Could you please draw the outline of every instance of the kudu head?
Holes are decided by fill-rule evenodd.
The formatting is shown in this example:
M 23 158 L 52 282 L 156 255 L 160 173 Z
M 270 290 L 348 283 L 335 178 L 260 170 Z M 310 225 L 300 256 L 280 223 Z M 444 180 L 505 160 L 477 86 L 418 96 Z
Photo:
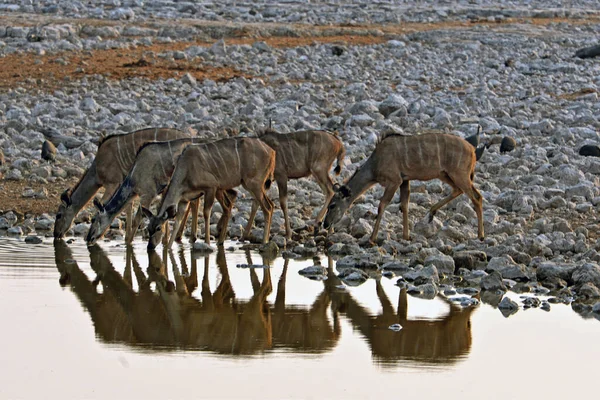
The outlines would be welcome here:
M 96 215 L 92 218 L 92 222 L 90 228 L 86 237 L 86 241 L 88 245 L 92 245 L 96 243 L 99 238 L 108 230 L 112 221 L 103 205 L 95 197 L 94 202 L 94 206 L 96 207 L 97 211 Z
M 71 195 L 69 190 L 65 190 L 60 197 L 61 201 L 56 216 L 54 227 L 54 238 L 62 238 L 66 233 L 70 227 L 76 215 L 77 211 L 73 206 L 71 200 Z
M 344 214 L 352 204 L 351 190 L 345 185 L 341 186 L 337 185 L 334 188 L 334 195 L 329 203 L 323 223 L 323 228 L 328 229 L 340 221 Z
M 168 207 L 165 212 L 155 215 L 148 209 L 142 206 L 142 210 L 145 216 L 149 219 L 149 223 L 147 228 L 149 235 L 149 241 L 147 247 L 148 250 L 152 250 L 156 248 L 160 244 L 164 234 L 163 229 L 164 225 L 167 220 L 175 217 L 177 209 L 175 205 L 171 205 L 173 206 Z

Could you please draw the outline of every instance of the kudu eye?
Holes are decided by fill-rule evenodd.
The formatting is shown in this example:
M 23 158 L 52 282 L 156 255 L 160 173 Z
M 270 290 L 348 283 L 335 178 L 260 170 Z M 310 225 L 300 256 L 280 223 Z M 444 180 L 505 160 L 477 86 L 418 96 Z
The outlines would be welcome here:
M 335 204 L 331 204 L 329 207 L 329 210 L 333 210 L 335 208 Z

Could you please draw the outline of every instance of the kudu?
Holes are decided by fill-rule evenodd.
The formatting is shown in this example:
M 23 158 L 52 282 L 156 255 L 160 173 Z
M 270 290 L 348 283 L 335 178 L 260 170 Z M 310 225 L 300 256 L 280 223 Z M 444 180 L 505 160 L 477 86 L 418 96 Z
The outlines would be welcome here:
M 273 208 L 273 202 L 267 197 L 265 189 L 269 186 L 275 166 L 275 151 L 257 138 L 239 137 L 224 139 L 204 144 L 192 144 L 186 147 L 178 159 L 171 179 L 156 215 L 144 207 L 144 212 L 150 219 L 149 229 L 150 239 L 148 245 L 149 250 L 155 248 L 163 236 L 159 228 L 167 219 L 175 218 L 174 230 L 178 229 L 185 211 L 184 205 L 204 192 L 204 208 L 203 213 L 206 227 L 210 226 L 210 214 L 216 190 L 228 190 L 241 185 L 253 195 L 254 201 L 258 202 L 265 216 L 265 224 L 263 242 L 268 242 Z M 210 244 L 210 235 L 205 235 L 205 242 Z M 173 242 L 173 235 L 168 244 L 169 248 Z
M 94 203 L 98 211 L 93 218 L 86 240 L 90 244 L 94 244 L 108 229 L 113 219 L 136 197 L 140 197 L 140 206 L 133 220 L 131 228 L 127 233 L 126 243 L 131 243 L 143 217 L 142 207 L 149 208 L 151 203 L 167 186 L 174 170 L 176 161 L 186 146 L 195 143 L 206 143 L 207 139 L 195 138 L 188 138 L 162 142 L 148 142 L 140 148 L 126 177 L 105 205 L 96 200 Z M 218 190 L 216 196 L 224 211 L 223 216 L 227 222 L 237 195 L 236 190 L 229 190 L 225 192 Z M 198 200 L 195 200 L 191 207 L 193 211 L 191 242 L 195 241 L 197 229 Z M 221 234 L 225 235 L 225 229 Z M 183 229 L 185 224 L 181 225 Z
M 291 239 L 292 232 L 289 221 L 287 203 L 287 183 L 289 179 L 297 179 L 312 175 L 325 195 L 325 203 L 315 219 L 315 229 L 319 225 L 327 210 L 327 205 L 334 195 L 333 184 L 329 174 L 333 162 L 337 159 L 337 165 L 333 171 L 338 175 L 341 171 L 341 164 L 345 156 L 345 148 L 336 133 L 315 130 L 299 131 L 286 134 L 281 134 L 269 129 L 257 136 L 276 151 L 275 179 L 279 192 L 279 202 L 284 215 L 286 238 Z M 249 237 L 254 218 L 258 208 L 258 204 L 254 203 L 244 234 L 244 239 Z
M 360 166 L 346 184 L 339 188 L 330 202 L 324 222 L 324 227 L 329 228 L 340 220 L 346 211 L 360 195 L 377 183 L 381 184 L 385 189 L 380 201 L 376 220 L 370 240 L 374 244 L 385 209 L 392 199 L 396 191 L 400 188 L 400 206 L 403 216 L 403 239 L 409 240 L 408 212 L 410 192 L 409 181 L 439 179 L 452 187 L 451 194 L 433 205 L 428 213 L 430 222 L 437 211 L 464 192 L 471 200 L 478 218 L 478 238 L 484 240 L 483 211 L 483 198 L 473 184 L 476 159 L 475 148 L 462 138 L 448 134 L 429 134 L 414 136 L 407 136 L 392 134 L 382 138 L 366 162 Z
M 84 207 L 100 188 L 104 187 L 105 191 L 101 201 L 103 202 L 110 198 L 126 176 L 140 147 L 149 141 L 161 141 L 189 137 L 186 133 L 178 130 L 166 128 L 152 128 L 135 131 L 125 134 L 120 134 L 107 136 L 100 140 L 96 156 L 90 167 L 86 171 L 74 188 L 66 190 L 61 196 L 61 203 L 57 211 L 54 229 L 54 238 L 63 238 L 78 212 Z M 131 207 L 127 211 L 129 223 L 131 218 Z

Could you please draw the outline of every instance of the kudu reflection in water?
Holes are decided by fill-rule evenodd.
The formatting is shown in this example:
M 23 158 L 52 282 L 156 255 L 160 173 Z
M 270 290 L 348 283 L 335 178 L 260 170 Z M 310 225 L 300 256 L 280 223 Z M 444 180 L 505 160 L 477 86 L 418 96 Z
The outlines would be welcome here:
M 463 358 L 469 353 L 472 341 L 470 317 L 475 307 L 462 308 L 452 303 L 444 297 L 440 296 L 450 307 L 449 312 L 442 318 L 431 320 L 407 319 L 408 302 L 406 289 L 401 289 L 399 294 L 397 312 L 385 292 L 380 280 L 376 280 L 376 293 L 383 310 L 377 315 L 373 315 L 368 309 L 361 305 L 346 291 L 337 289 L 340 280 L 334 275 L 331 265 L 329 265 L 327 285 L 331 290 L 331 295 L 334 309 L 338 309 L 348 318 L 354 328 L 364 336 L 370 346 L 373 358 L 376 363 L 386 366 L 394 365 L 407 360 L 422 364 L 452 364 Z M 403 328 L 399 331 L 390 330 L 390 325 L 400 324 Z
M 339 325 L 335 314 L 333 329 L 327 317 L 327 310 L 331 302 L 328 291 L 324 290 L 309 309 L 285 305 L 285 287 L 288 266 L 286 262 L 278 285 L 274 309 L 265 301 L 272 289 L 269 269 L 265 267 L 262 283 L 252 267 L 249 272 L 254 294 L 249 301 L 236 300 L 222 248 L 217 255 L 217 266 L 221 276 L 218 286 L 212 293 L 209 282 L 209 259 L 205 258 L 199 300 L 189 295 L 199 286 L 197 260 L 193 258 L 189 272 L 183 248 L 179 253 L 179 267 L 172 252 L 164 252 L 162 258 L 155 252 L 149 253 L 150 265 L 146 275 L 139 266 L 131 247 L 127 248 L 127 261 L 123 275 L 118 273 L 102 249 L 97 246 L 90 247 L 91 265 L 98 277 L 91 282 L 72 259 L 71 251 L 63 241 L 56 241 L 55 246 L 57 266 L 61 274 L 61 284 L 71 283 L 72 290 L 91 315 L 98 338 L 108 342 L 120 342 L 149 349 L 171 349 L 175 348 L 207 350 L 225 354 L 247 355 L 260 353 L 276 345 L 302 352 L 317 353 L 328 351 L 334 347 L 339 337 Z M 170 256 L 173 274 L 171 282 L 167 274 L 166 260 Z M 133 290 L 133 275 L 137 281 L 138 291 Z M 98 292 L 96 284 L 102 285 L 102 293 Z
M 289 259 L 286 259 L 277 286 L 277 291 L 272 315 L 273 342 L 275 347 L 290 349 L 295 352 L 312 353 L 324 353 L 333 349 L 337 344 L 340 337 L 340 326 L 337 312 L 333 312 L 333 327 L 328 317 L 327 312 L 331 303 L 330 291 L 324 288 L 309 308 L 298 305 L 286 305 L 286 288 Z M 246 254 L 248 263 L 252 264 L 249 250 Z M 263 264 L 270 264 L 268 260 L 263 259 Z M 253 287 L 257 284 L 254 280 Z

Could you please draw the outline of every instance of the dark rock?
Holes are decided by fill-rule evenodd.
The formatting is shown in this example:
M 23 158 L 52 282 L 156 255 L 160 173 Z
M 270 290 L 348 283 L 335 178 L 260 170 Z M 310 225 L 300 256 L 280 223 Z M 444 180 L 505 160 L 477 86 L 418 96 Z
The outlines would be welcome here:
M 578 298 L 582 298 L 593 299 L 600 298 L 600 290 L 593 284 L 589 282 L 587 282 L 580 285 L 581 286 L 575 288 Z
M 463 268 L 470 270 L 478 269 L 478 266 L 484 266 L 487 261 L 487 257 L 484 251 L 469 250 L 471 251 L 465 251 L 457 252 L 453 257 L 456 269 Z
M 502 314 L 506 317 L 507 317 L 517 312 L 519 308 L 518 304 L 509 298 L 505 296 L 502 300 L 498 305 L 498 309 L 501 310 Z
M 575 284 L 581 284 L 589 282 L 593 283 L 596 287 L 600 287 L 600 267 L 595 263 L 585 263 L 574 270 L 572 275 L 572 279 Z
M 480 285 L 482 290 L 487 291 L 497 291 L 499 290 L 505 292 L 507 289 L 502 281 L 502 277 L 498 271 L 494 271 L 481 279 Z
M 577 50 L 574 56 L 583 59 L 587 58 L 591 58 L 596 57 L 600 55 L 600 45 L 597 45 L 593 46 L 587 47 Z
M 557 279 L 560 280 L 573 283 L 572 278 L 573 271 L 578 267 L 573 264 L 559 264 L 554 262 L 548 261 L 540 264 L 536 269 L 536 276 L 538 281 L 544 283 L 544 286 L 549 287 L 546 283 L 547 280 L 549 282 L 547 283 L 558 282 Z
M 585 145 L 580 148 L 579 153 L 579 154 L 583 156 L 587 156 L 600 157 L 600 147 L 596 145 Z
M 503 297 L 504 293 L 501 291 L 489 291 L 485 290 L 487 291 L 483 291 L 480 295 L 481 300 L 483 303 L 491 305 L 493 307 L 498 307 L 499 304 Z
M 516 148 L 516 142 L 514 138 L 507 136 L 505 136 L 502 140 L 500 146 L 500 153 L 510 152 Z
M 42 243 L 42 238 L 41 238 L 38 236 L 27 236 L 25 239 L 25 243 L 32 244 L 38 244 Z
M 541 305 L 541 301 L 539 298 L 535 297 L 527 297 L 522 300 L 524 307 L 525 308 L 536 308 L 540 306 Z
M 345 52 L 345 48 L 341 46 L 335 45 L 333 47 L 332 45 L 331 51 L 334 56 L 341 56 Z
M 510 279 L 518 281 L 527 281 L 531 279 L 532 272 L 531 274 L 524 265 L 515 263 L 513 259 L 509 255 L 505 255 L 500 257 L 493 257 L 490 261 L 486 267 L 486 272 L 497 271 L 501 274 L 502 277 L 506 279 Z
M 338 277 L 345 283 L 350 286 L 358 286 L 364 283 L 369 277 L 365 271 L 354 268 L 347 268 L 338 273 Z
M 324 267 L 320 265 L 312 265 L 314 266 L 310 266 L 298 271 L 299 274 L 309 278 L 312 279 L 318 280 L 322 280 L 326 279 L 327 275 L 327 269 Z
M 57 150 L 53 143 L 49 142 L 51 141 L 45 140 L 42 146 L 41 155 L 42 159 L 46 160 L 47 161 L 55 161 Z

